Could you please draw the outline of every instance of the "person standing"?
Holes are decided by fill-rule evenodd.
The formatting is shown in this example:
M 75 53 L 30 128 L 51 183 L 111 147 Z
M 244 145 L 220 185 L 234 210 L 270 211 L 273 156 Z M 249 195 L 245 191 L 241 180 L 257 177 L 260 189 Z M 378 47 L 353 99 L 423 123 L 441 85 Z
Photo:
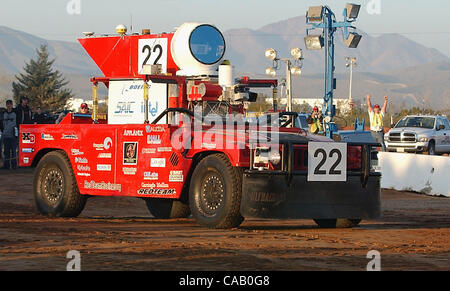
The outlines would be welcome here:
M 16 169 L 17 167 L 17 138 L 18 134 L 17 123 L 17 119 L 15 111 L 13 109 L 13 101 L 9 99 L 6 103 L 7 110 L 3 114 L 3 132 L 2 136 L 4 147 L 4 152 L 5 160 L 4 164 L 3 169 L 11 169 L 9 168 Z
M 386 147 L 384 141 L 384 124 L 383 120 L 386 112 L 388 100 L 387 96 L 384 97 L 385 99 L 383 107 L 381 109 L 380 105 L 376 104 L 372 108 L 371 97 L 370 93 L 367 97 L 367 103 L 370 122 L 370 127 L 371 133 L 375 141 L 381 144 L 382 148 L 382 152 L 386 150 Z
M 315 106 L 311 115 L 308 119 L 307 121 L 310 126 L 310 133 L 314 134 L 318 134 L 318 133 L 323 131 L 323 125 L 322 127 L 323 122 L 323 118 L 322 114 L 317 106 Z
M 20 100 L 20 104 L 18 104 L 15 110 L 17 115 L 17 125 L 18 129 L 21 124 L 33 124 L 33 115 L 32 111 L 28 105 L 29 99 L 26 97 L 22 97 Z

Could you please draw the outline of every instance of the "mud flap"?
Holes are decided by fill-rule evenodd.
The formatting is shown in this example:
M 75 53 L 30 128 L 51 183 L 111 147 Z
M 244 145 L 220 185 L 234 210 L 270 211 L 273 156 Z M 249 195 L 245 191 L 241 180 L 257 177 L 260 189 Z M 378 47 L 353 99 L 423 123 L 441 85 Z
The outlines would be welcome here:
M 278 175 L 246 173 L 243 179 L 243 193 L 241 205 L 241 212 L 244 217 L 279 219 L 327 219 L 336 218 L 369 219 L 379 218 L 381 214 L 381 203 L 380 176 L 369 176 L 366 187 L 362 184 L 360 176 L 349 176 L 347 182 L 307 182 L 306 176 L 294 175 L 288 187 L 286 176 Z

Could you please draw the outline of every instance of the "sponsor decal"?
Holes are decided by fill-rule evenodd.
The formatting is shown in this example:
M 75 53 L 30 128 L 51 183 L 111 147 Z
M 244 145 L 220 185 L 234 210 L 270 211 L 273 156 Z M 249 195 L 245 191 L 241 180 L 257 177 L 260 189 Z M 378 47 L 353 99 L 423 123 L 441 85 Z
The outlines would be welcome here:
M 75 163 L 80 164 L 88 164 L 88 159 L 86 158 L 76 157 L 75 159 Z
M 161 142 L 161 137 L 158 135 L 148 135 L 147 138 L 147 144 L 152 145 L 159 145 L 163 142 Z
M 184 178 L 183 171 L 170 171 L 169 180 L 169 182 L 184 182 Z
M 159 188 L 167 188 L 170 186 L 168 184 L 164 183 L 157 183 L 156 187 Z
M 53 141 L 54 139 L 54 137 L 52 135 L 43 133 L 42 132 L 41 137 L 42 139 L 46 141 Z
M 141 186 L 143 188 L 156 188 L 156 184 L 153 183 L 151 184 L 142 183 Z
M 103 171 L 110 172 L 112 170 L 112 166 L 107 164 L 103 165 L 104 164 L 98 164 L 97 167 L 97 171 Z
M 124 132 L 124 136 L 133 136 L 140 137 L 144 136 L 143 130 L 125 130 Z
M 84 155 L 84 152 L 82 152 L 78 149 L 71 149 L 71 152 L 73 156 L 77 156 Z
M 138 168 L 123 168 L 123 171 L 124 175 L 136 175 L 137 169 Z
M 23 148 L 22 151 L 24 153 L 33 153 L 34 151 L 34 149 L 32 148 Z
M 162 126 L 152 126 L 148 125 L 147 127 L 146 125 L 146 132 L 149 133 L 154 133 L 152 132 L 160 133 L 165 132 L 165 128 Z
M 124 142 L 123 160 L 123 164 L 126 165 L 137 165 L 138 153 L 138 142 Z
M 34 144 L 35 142 L 35 135 L 30 133 L 22 133 L 22 143 L 25 144 Z
M 172 152 L 172 147 L 160 147 L 159 149 L 158 147 L 158 152 Z
M 120 184 L 115 184 L 102 182 L 98 183 L 94 181 L 88 182 L 89 181 L 84 181 L 84 188 L 89 189 L 101 190 L 116 191 L 121 191 L 122 187 L 122 185 Z
M 92 176 L 89 174 L 91 173 L 77 173 L 77 176 L 88 177 Z
M 133 101 L 128 101 L 130 102 L 118 102 L 116 106 L 116 111 L 115 109 L 114 114 L 121 114 L 119 115 L 126 114 L 132 114 L 135 112 L 132 109 L 133 104 L 137 103 Z
M 144 180 L 158 180 L 159 178 L 159 174 L 155 172 L 144 172 Z
M 106 137 L 103 143 L 104 144 L 98 144 L 94 143 L 93 146 L 95 149 L 99 151 L 108 150 L 112 147 L 113 143 L 112 139 L 110 137 Z
M 62 135 L 61 139 L 64 140 L 78 140 L 78 136 L 74 134 L 69 135 L 63 134 Z
M 143 148 L 142 153 L 143 154 L 155 154 L 156 152 L 156 148 Z
M 176 194 L 176 190 L 174 189 L 140 189 L 136 192 L 140 195 L 174 195 Z
M 29 162 L 29 158 L 25 158 L 27 157 L 23 158 L 23 162 L 24 164 L 28 164 Z
M 112 158 L 112 154 L 110 153 L 100 153 L 97 158 L 100 159 L 110 159 Z
M 81 172 L 90 172 L 91 170 L 91 168 L 89 166 L 77 165 L 77 170 Z
M 151 167 L 156 168 L 162 168 L 166 167 L 166 159 L 164 158 L 155 158 L 151 159 Z

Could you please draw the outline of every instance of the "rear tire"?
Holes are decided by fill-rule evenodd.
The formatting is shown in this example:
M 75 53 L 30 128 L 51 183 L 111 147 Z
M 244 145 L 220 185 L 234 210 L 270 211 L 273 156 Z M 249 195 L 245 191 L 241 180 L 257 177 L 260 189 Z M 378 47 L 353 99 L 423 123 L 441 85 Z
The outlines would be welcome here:
M 153 216 L 157 219 L 169 219 L 186 218 L 190 216 L 190 210 L 189 205 L 177 200 L 152 198 L 146 198 L 145 201 L 148 209 L 152 216 Z
M 238 227 L 244 220 L 240 213 L 240 209 L 242 193 L 242 171 L 238 168 L 233 167 L 226 156 L 222 154 L 214 154 L 205 158 L 198 164 L 193 173 L 190 188 L 189 198 L 191 211 L 195 219 L 201 226 L 218 229 L 228 229 Z
M 69 160 L 64 152 L 60 151 L 54 151 L 45 155 L 38 164 L 34 174 L 33 189 L 35 201 L 38 210 L 42 215 L 58 217 L 76 217 L 80 215 L 84 208 L 87 200 L 87 196 L 81 195 L 79 191 L 75 177 Z
M 361 219 L 344 219 L 338 218 L 340 219 L 313 219 L 320 228 L 352 228 L 357 226 L 361 221 Z

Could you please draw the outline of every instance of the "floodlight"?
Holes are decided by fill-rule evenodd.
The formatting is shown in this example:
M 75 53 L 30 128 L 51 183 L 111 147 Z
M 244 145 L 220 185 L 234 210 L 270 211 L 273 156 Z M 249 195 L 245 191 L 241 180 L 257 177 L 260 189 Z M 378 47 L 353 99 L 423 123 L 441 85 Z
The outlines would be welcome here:
M 294 59 L 299 60 L 302 58 L 302 50 L 299 48 L 295 48 L 291 49 L 291 55 Z
M 296 76 L 300 76 L 302 74 L 302 70 L 298 67 L 297 66 L 293 66 L 292 68 L 291 66 L 291 74 Z
M 323 18 L 323 6 L 313 6 L 308 8 L 307 16 L 308 22 L 322 22 Z
M 272 48 L 268 49 L 267 49 L 265 53 L 265 57 L 270 60 L 273 61 L 277 58 L 277 51 Z
M 305 45 L 308 50 L 320 50 L 323 48 L 324 44 L 324 40 L 322 36 L 320 35 L 309 35 L 305 37 Z
M 276 70 L 274 68 L 270 67 L 269 67 L 267 68 L 266 69 L 266 75 L 273 77 L 277 76 L 276 75 Z
M 349 37 L 348 38 L 344 40 L 345 45 L 350 48 L 357 48 L 362 37 L 363 36 L 356 33 L 349 33 Z
M 347 5 L 346 3 L 347 17 L 349 19 L 356 19 L 358 16 L 360 11 L 361 5 L 353 4 L 348 3 Z

